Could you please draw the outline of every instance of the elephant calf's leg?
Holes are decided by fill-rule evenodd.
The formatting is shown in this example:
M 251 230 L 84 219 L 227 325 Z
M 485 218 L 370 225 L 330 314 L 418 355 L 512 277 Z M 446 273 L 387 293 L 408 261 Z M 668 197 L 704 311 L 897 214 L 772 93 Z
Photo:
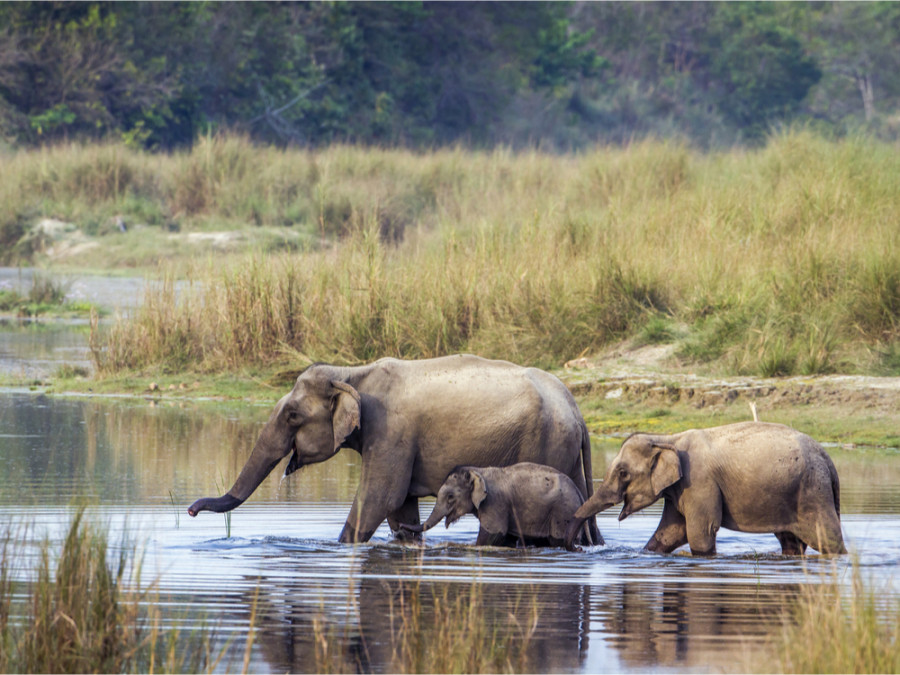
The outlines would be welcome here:
M 782 555 L 803 555 L 808 545 L 791 532 L 784 531 L 774 533 L 782 547 Z
M 394 537 L 400 540 L 421 540 L 421 532 L 413 532 L 400 528 L 398 524 L 416 525 L 420 524 L 420 517 L 418 503 L 418 498 L 413 496 L 407 496 L 402 506 L 388 516 L 388 522 Z

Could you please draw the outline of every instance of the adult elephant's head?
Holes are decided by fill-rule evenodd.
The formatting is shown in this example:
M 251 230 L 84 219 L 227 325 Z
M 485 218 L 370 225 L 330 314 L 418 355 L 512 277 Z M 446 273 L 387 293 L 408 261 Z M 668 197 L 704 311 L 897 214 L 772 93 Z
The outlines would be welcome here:
M 199 499 L 187 509 L 190 516 L 195 516 L 202 510 L 218 512 L 230 511 L 244 502 L 284 457 L 293 452 L 284 474 L 289 475 L 304 465 L 322 462 L 335 455 L 351 434 L 360 426 L 360 396 L 352 386 L 342 381 L 328 378 L 314 368 L 309 368 L 299 377 L 292 391 L 280 400 L 260 434 L 249 458 L 231 489 L 221 497 Z

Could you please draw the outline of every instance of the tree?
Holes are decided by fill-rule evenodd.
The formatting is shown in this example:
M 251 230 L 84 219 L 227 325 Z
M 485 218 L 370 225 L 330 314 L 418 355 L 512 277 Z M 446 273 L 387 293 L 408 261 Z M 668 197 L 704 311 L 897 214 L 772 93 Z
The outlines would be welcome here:
M 0 21 L 5 27 L 4 46 L 0 51 L 0 94 L 6 130 L 19 139 L 34 142 L 68 136 L 102 136 L 110 132 L 130 131 L 129 125 L 148 111 L 164 110 L 173 83 L 151 63 L 134 64 L 127 51 L 131 41 L 131 26 L 119 22 L 116 14 L 101 4 L 53 3 L 9 3 L 0 7 Z
M 706 51 L 713 84 L 718 90 L 718 106 L 731 121 L 743 129 L 749 138 L 760 138 L 771 123 L 789 119 L 798 112 L 809 91 L 821 78 L 822 72 L 815 60 L 806 53 L 800 41 L 791 30 L 779 24 L 773 8 L 767 4 L 749 3 L 724 4 L 715 17 Z

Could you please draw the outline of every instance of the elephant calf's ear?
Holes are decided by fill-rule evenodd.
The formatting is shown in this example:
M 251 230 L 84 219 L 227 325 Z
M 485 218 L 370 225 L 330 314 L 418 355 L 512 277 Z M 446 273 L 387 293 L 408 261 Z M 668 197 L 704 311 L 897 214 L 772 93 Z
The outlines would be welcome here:
M 332 406 L 333 410 L 332 420 L 333 424 L 334 452 L 336 453 L 346 440 L 360 424 L 360 398 L 358 393 L 351 385 L 338 381 L 331 382 L 334 394 Z
M 477 510 L 487 496 L 487 491 L 486 484 L 482 475 L 475 471 L 470 471 L 470 478 L 473 482 L 472 501 Z
M 681 479 L 682 475 L 680 462 L 677 451 L 674 447 L 657 447 L 658 453 L 655 457 L 653 466 L 651 470 L 651 488 L 655 495 L 659 495 L 661 492 Z

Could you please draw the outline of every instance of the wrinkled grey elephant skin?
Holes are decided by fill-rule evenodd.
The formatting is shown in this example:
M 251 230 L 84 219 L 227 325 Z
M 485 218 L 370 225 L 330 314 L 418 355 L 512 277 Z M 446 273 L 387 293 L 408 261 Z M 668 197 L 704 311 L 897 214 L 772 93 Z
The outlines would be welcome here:
M 572 528 L 577 528 L 580 518 L 588 517 L 624 501 L 620 520 L 664 498 L 661 522 L 645 548 L 652 552 L 668 553 L 687 543 L 694 555 L 714 555 L 716 550 L 716 533 L 720 527 L 743 532 L 776 534 L 785 555 L 803 555 L 808 545 L 825 554 L 845 553 L 840 521 L 840 494 L 838 474 L 827 452 L 810 437 L 784 425 L 750 422 L 684 432 L 670 436 L 635 434 L 627 439 L 609 466 L 605 480 L 577 512 Z
M 361 482 L 339 540 L 343 542 L 366 542 L 386 517 L 395 535 L 401 522 L 419 524 L 418 498 L 436 494 L 450 471 L 459 465 L 502 466 L 528 461 L 557 468 L 571 479 L 586 498 L 592 493 L 590 443 L 581 413 L 568 390 L 557 378 L 540 370 L 468 355 L 458 355 L 425 360 L 385 359 L 360 367 L 338 367 L 322 364 L 311 365 L 298 378 L 293 389 L 276 404 L 235 484 L 223 497 L 199 499 L 187 510 L 192 517 L 202 510 L 228 511 L 242 504 L 285 456 L 292 454 L 285 470 L 286 475 L 305 465 L 326 461 L 345 446 L 361 454 Z M 590 524 L 592 535 L 597 529 L 592 517 Z
M 439 490 L 434 508 L 424 525 L 401 524 L 402 528 L 417 532 L 429 530 L 444 518 L 447 527 L 468 513 L 474 513 L 481 524 L 476 545 L 501 543 L 514 545 L 565 546 L 570 550 L 576 550 L 574 543 L 594 543 L 587 532 L 581 531 L 574 542 L 565 542 L 567 531 L 576 511 L 584 502 L 582 494 L 569 477 L 553 468 L 528 462 L 505 467 L 459 467 L 452 472 Z M 597 543 L 603 544 L 602 536 Z

